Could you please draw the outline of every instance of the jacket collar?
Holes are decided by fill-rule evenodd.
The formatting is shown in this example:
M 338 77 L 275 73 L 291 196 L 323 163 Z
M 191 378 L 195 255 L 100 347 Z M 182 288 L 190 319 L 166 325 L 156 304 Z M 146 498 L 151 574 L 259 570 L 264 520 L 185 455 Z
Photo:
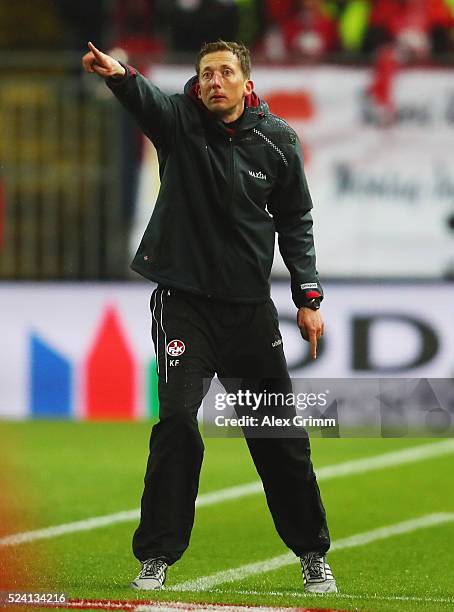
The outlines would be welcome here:
M 262 102 L 254 90 L 250 95 L 245 98 L 245 109 L 242 120 L 236 131 L 240 132 L 251 129 L 257 125 L 269 112 L 269 108 L 267 102 Z M 228 129 L 223 122 L 217 119 L 215 115 L 208 110 L 198 96 L 199 85 L 197 76 L 195 74 L 185 85 L 184 92 L 198 107 L 206 116 L 210 118 L 226 132 Z

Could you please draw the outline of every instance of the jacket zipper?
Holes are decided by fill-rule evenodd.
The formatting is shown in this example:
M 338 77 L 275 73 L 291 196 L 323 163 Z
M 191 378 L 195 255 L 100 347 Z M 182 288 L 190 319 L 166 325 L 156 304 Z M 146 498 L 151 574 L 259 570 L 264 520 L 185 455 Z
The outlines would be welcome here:
M 230 191 L 226 200 L 225 212 L 231 212 L 233 206 L 234 184 L 234 150 L 233 137 L 229 136 L 228 140 L 230 149 L 229 156 L 228 181 L 229 179 L 231 184 Z M 217 279 L 224 265 L 226 254 L 226 248 L 224 248 L 223 253 L 221 257 L 221 261 L 217 269 L 216 277 Z

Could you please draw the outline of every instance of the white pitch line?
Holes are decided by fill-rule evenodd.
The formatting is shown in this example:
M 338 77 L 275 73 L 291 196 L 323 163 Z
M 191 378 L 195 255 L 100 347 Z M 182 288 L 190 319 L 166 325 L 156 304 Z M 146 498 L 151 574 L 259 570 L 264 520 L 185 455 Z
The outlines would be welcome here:
M 454 597 L 430 597 L 416 596 L 394 595 L 380 595 L 376 593 L 355 594 L 337 593 L 332 597 L 355 600 L 364 600 L 395 601 L 427 603 L 454 603 Z M 238 589 L 227 589 L 229 588 L 219 589 L 210 589 L 210 593 L 217 593 L 226 595 L 231 594 L 239 595 L 256 596 L 261 595 L 266 596 L 294 597 L 300 599 L 304 598 L 314 598 L 314 593 L 306 593 L 299 591 L 274 591 L 260 590 Z M 326 594 L 320 594 L 320 598 L 326 598 Z
M 199 495 L 196 501 L 197 508 L 209 506 L 226 501 L 234 500 L 263 492 L 263 488 L 261 480 L 234 486 Z
M 398 465 L 402 465 L 454 453 L 454 440 L 450 439 L 439 442 L 421 445 L 397 451 L 390 452 L 375 456 L 348 461 L 319 468 L 316 471 L 318 481 L 325 481 L 335 478 L 368 472 Z M 195 505 L 202 507 L 229 500 L 256 494 L 263 491 L 261 480 L 200 495 Z
M 188 581 L 169 587 L 169 590 L 182 591 L 206 591 L 220 584 L 243 580 L 250 576 L 278 569 L 296 562 L 296 556 L 292 553 L 286 553 L 281 555 L 262 561 L 247 564 L 215 573 L 211 575 Z M 330 551 L 343 550 L 356 547 L 395 536 L 413 532 L 420 529 L 440 525 L 445 523 L 454 522 L 454 513 L 436 513 L 413 519 L 361 533 L 333 542 Z
M 119 610 L 130 610 L 133 612 L 179 612 L 181 611 L 188 612 L 192 611 L 197 612 L 294 612 L 303 608 L 286 607 L 282 606 L 261 606 L 242 604 L 202 603 L 198 603 L 174 601 L 144 601 L 140 603 L 133 601 L 87 600 L 73 601 L 69 600 L 63 604 L 59 608 L 80 609 Z M 44 607 L 58 608 L 59 605 L 49 605 Z
M 415 446 L 405 449 L 386 453 L 358 460 L 354 460 L 323 467 L 317 470 L 317 480 L 326 480 L 343 476 L 348 476 L 385 468 L 400 465 L 416 462 L 449 454 L 454 453 L 454 439 L 449 439 L 444 441 Z
M 317 481 L 325 481 L 340 477 L 364 473 L 389 467 L 412 463 L 454 453 L 454 440 L 450 439 L 444 441 L 420 445 L 401 450 L 327 466 L 317 469 Z M 67 534 L 109 526 L 120 523 L 138 520 L 140 516 L 140 508 L 81 520 L 31 531 L 14 534 L 0 537 L 0 547 L 13 546 L 38 540 L 47 539 Z M 205 507 L 231 500 L 235 500 L 263 492 L 261 480 L 235 486 L 199 495 L 196 502 L 197 507 Z
M 118 523 L 135 520 L 140 516 L 140 510 L 131 510 L 108 515 L 95 517 L 74 522 L 59 525 L 36 530 L 14 534 L 0 538 L 0 547 L 12 546 L 37 540 L 46 539 L 51 538 L 70 533 L 92 530 L 99 527 L 108 526 Z
M 185 612 L 193 611 L 198 612 L 295 612 L 295 607 L 256 606 L 236 604 L 227 604 L 199 603 L 193 604 L 186 602 L 161 602 L 163 603 L 137 605 L 134 609 L 134 612 L 179 612 L 182 610 Z

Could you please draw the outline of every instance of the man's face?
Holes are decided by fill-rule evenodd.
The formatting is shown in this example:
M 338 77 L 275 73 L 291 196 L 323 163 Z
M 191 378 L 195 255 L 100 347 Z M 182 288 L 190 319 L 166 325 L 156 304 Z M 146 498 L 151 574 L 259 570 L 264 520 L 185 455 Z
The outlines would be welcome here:
M 199 97 L 203 103 L 210 111 L 218 114 L 223 118 L 234 120 L 241 115 L 244 105 L 244 97 L 252 92 L 254 84 L 243 75 L 239 58 L 230 51 L 217 51 L 204 55 L 200 61 L 199 76 Z

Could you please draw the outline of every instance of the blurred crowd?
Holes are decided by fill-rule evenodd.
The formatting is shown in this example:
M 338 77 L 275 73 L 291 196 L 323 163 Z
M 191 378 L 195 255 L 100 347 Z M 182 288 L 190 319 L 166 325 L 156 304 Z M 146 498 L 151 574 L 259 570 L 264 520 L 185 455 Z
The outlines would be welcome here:
M 273 62 L 311 61 L 342 55 L 370 56 L 382 49 L 391 47 L 398 56 L 398 61 L 422 61 L 454 53 L 454 0 L 76 0 L 23 0 L 13 3 L 8 0 L 0 0 L 0 49 L 15 50 L 43 49 L 84 50 L 87 40 L 92 40 L 105 49 L 120 48 L 130 55 L 148 60 L 195 52 L 204 41 L 217 39 L 240 40 L 248 44 L 260 59 Z

